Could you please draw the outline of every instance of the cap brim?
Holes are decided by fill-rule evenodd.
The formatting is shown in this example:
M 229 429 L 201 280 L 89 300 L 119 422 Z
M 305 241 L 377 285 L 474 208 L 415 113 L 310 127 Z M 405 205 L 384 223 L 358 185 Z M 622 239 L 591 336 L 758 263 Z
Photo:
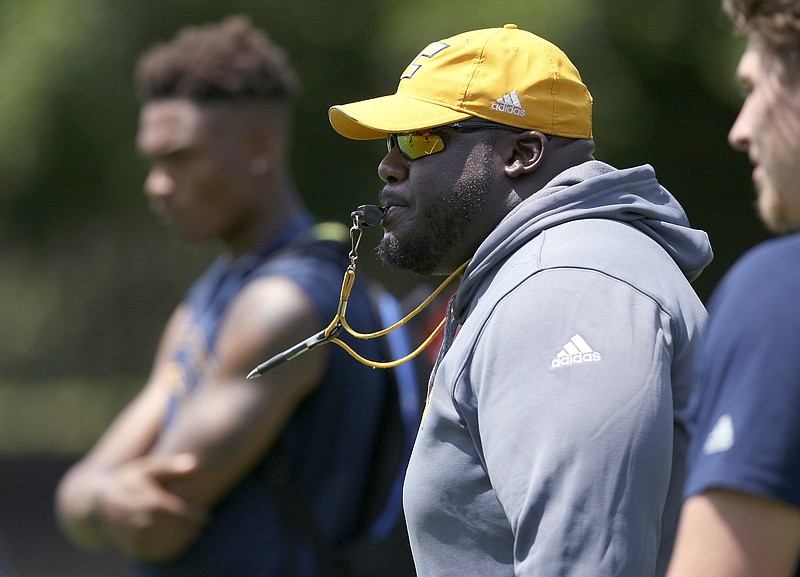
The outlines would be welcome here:
M 380 139 L 391 133 L 411 132 L 464 120 L 472 116 L 468 113 L 451 109 L 441 104 L 427 101 L 401 94 L 395 94 L 343 105 L 335 105 L 329 109 L 329 120 L 333 128 L 340 134 L 348 138 L 358 140 Z

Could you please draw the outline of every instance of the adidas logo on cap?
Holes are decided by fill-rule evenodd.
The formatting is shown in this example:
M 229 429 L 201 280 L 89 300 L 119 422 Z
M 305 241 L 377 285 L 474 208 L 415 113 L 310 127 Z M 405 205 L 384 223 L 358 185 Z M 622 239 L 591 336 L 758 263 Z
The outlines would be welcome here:
M 522 106 L 517 90 L 515 90 L 497 99 L 495 103 L 492 104 L 491 109 L 512 114 L 522 117 L 526 115 L 526 112 Z
M 602 361 L 600 353 L 594 351 L 588 344 L 579 334 L 575 334 L 564 346 L 551 362 L 551 368 L 558 368 L 571 365 Z

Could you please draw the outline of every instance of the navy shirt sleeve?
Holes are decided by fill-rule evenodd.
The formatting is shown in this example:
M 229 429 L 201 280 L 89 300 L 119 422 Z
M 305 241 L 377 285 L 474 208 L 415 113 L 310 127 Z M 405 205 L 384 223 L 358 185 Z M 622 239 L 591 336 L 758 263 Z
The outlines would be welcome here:
M 698 367 L 694 404 L 696 423 L 690 453 L 690 472 L 685 491 L 687 497 L 712 488 L 728 488 L 779 500 L 800 507 L 800 303 L 800 236 L 796 235 L 766 243 L 750 252 L 726 276 L 710 303 L 710 319 Z

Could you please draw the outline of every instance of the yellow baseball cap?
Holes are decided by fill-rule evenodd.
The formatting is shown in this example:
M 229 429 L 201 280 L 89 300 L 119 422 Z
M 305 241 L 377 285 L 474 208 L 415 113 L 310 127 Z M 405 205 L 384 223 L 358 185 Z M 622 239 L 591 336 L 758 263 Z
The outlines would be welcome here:
M 508 125 L 571 138 L 590 138 L 592 134 L 592 97 L 573 64 L 557 46 L 511 23 L 502 27 L 467 32 L 427 45 L 402 73 L 396 94 L 330 107 L 329 120 L 337 132 L 350 139 L 363 140 L 384 138 L 387 134 L 417 131 L 476 117 Z

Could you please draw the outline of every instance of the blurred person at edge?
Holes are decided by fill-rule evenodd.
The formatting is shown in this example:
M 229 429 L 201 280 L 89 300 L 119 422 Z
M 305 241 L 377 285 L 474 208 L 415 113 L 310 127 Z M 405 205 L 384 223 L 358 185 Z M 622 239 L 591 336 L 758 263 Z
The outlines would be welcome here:
M 385 264 L 423 274 L 448 274 L 469 261 L 451 305 L 442 348 L 430 380 L 428 403 L 405 478 L 404 505 L 418 575 L 644 577 L 665 574 L 677 522 L 688 440 L 686 424 L 692 361 L 707 314 L 690 283 L 713 258 L 706 232 L 692 229 L 680 204 L 657 180 L 650 165 L 620 170 L 593 158 L 592 97 L 568 57 L 555 45 L 510 23 L 503 27 L 471 31 L 428 44 L 404 71 L 395 94 L 332 107 L 328 115 L 335 131 L 351 139 L 387 139 L 388 152 L 378 166 L 384 234 L 377 251 Z
M 348 253 L 310 240 L 315 223 L 296 190 L 288 164 L 291 130 L 291 106 L 299 81 L 284 52 L 243 16 L 234 16 L 216 24 L 185 28 L 170 42 L 153 48 L 139 60 L 136 77 L 142 103 L 137 147 L 152 164 L 144 186 L 152 208 L 182 240 L 195 243 L 219 239 L 226 251 L 191 288 L 166 325 L 148 382 L 84 458 L 67 472 L 56 491 L 57 514 L 65 532 L 76 544 L 88 548 L 109 542 L 133 560 L 135 576 L 307 576 L 323 574 L 281 515 L 280 502 L 291 498 L 269 491 L 263 480 L 269 468 L 284 467 L 306 497 L 321 538 L 332 544 L 346 541 L 354 532 L 389 381 L 389 372 L 361 365 L 336 346 L 314 348 L 299 362 L 286 363 L 256 380 L 245 379 L 252 367 L 323 329 L 335 315 Z M 363 289 L 357 282 L 347 308 L 352 325 L 371 332 L 380 328 Z M 365 357 L 380 357 L 376 340 L 349 343 Z M 402 566 L 401 557 L 386 562 Z
M 800 328 L 800 181 L 797 168 L 800 163 L 800 4 L 795 0 L 725 0 L 724 7 L 748 42 L 738 64 L 737 75 L 747 94 L 728 136 L 731 147 L 746 153 L 755 167 L 753 173 L 759 215 L 770 231 L 782 235 L 752 248 L 726 274 L 709 301 L 710 318 L 707 336 L 698 359 L 696 394 L 691 403 L 696 419 L 679 532 L 669 577 L 800 577 Z

